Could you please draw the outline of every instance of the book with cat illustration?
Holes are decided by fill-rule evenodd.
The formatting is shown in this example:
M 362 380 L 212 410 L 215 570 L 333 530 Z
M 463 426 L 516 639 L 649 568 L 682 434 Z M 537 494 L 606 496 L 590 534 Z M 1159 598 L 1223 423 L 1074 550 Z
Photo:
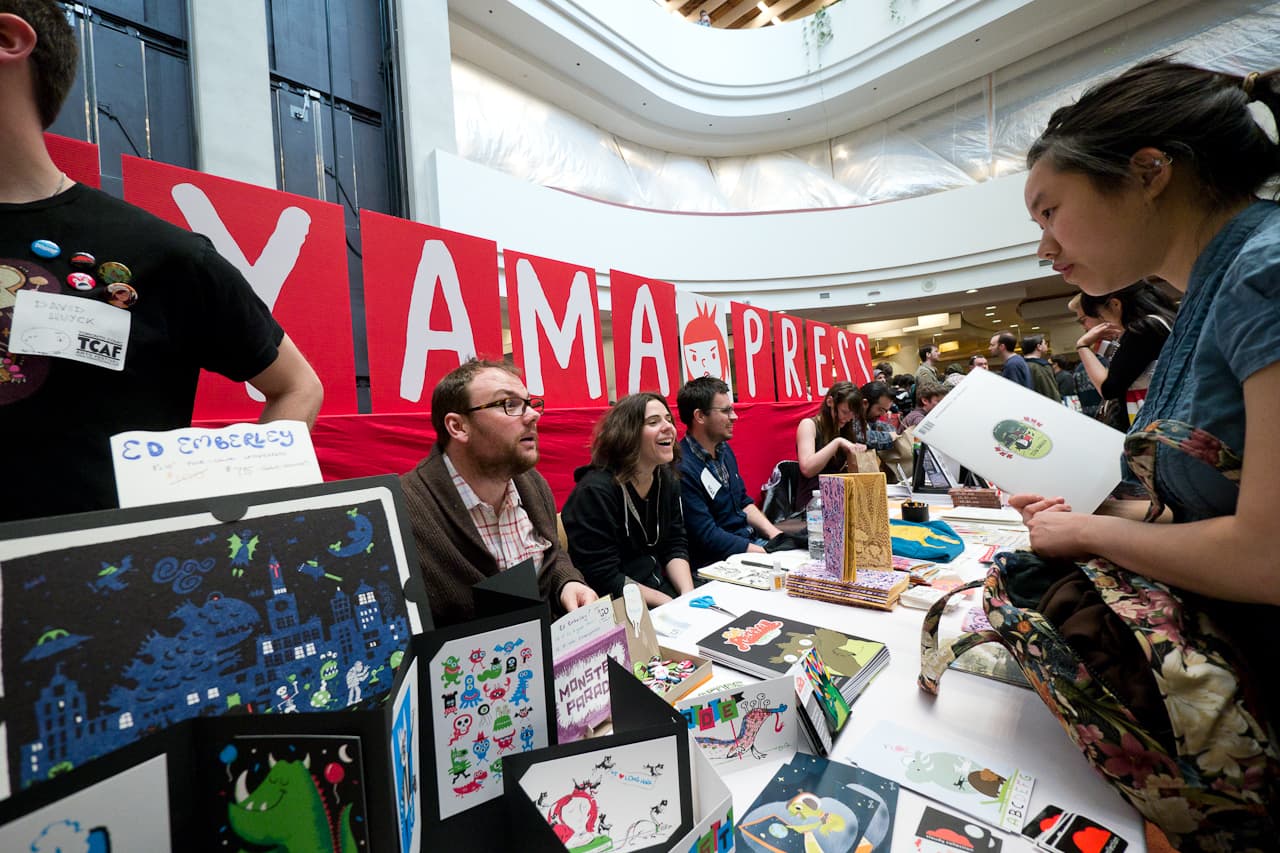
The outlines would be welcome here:
M 889 652 L 883 643 L 827 628 L 751 610 L 698 641 L 698 653 L 712 660 L 763 679 L 771 678 L 788 673 L 810 648 L 817 648 L 838 690 L 848 703 L 852 703 L 867 685 L 889 663 Z

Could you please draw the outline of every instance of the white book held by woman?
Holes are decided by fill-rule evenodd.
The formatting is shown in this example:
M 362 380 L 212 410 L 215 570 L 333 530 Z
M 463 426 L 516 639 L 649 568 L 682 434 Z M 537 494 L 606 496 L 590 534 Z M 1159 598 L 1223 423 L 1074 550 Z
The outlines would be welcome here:
M 1090 513 L 1096 509 L 1120 481 L 1124 434 L 1001 376 L 985 370 L 973 370 L 916 426 L 915 437 L 948 455 L 1008 493 L 1035 493 L 1047 497 L 1063 497 L 1075 512 Z

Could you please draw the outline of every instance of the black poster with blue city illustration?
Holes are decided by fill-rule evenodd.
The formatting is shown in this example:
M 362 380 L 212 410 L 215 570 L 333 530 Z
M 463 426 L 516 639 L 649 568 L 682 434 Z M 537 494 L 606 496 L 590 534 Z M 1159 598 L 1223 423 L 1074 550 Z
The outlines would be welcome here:
M 401 529 L 375 492 L 319 494 L 307 500 L 270 504 L 227 524 L 203 513 L 69 532 L 50 541 L 94 542 L 4 560 L 0 567 L 3 595 L 0 637 L 9 764 L 16 790 L 28 787 L 187 718 L 235 713 L 282 714 L 370 707 L 388 692 L 409 641 L 410 627 L 403 591 Z

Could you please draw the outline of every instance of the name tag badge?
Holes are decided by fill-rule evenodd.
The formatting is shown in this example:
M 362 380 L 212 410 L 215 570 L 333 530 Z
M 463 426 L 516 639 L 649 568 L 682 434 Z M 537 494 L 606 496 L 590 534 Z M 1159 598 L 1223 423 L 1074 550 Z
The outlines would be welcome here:
M 701 482 L 707 490 L 710 498 L 714 500 L 722 485 L 709 468 L 704 468 L 701 475 Z
M 24 289 L 16 292 L 9 344 L 9 350 L 14 353 L 63 358 L 116 371 L 123 371 L 132 318 L 130 312 L 93 299 L 57 294 L 43 293 Z

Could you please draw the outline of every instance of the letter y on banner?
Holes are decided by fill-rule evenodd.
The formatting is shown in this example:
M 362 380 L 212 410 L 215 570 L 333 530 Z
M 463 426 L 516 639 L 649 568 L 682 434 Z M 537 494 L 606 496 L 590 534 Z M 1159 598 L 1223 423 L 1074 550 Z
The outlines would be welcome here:
M 779 313 L 773 313 L 773 332 L 777 385 L 777 397 L 779 401 L 796 401 L 810 399 L 805 383 L 805 366 L 803 324 L 803 319 Z
M 676 319 L 676 290 L 672 284 L 644 278 L 615 270 L 610 270 L 610 290 L 616 385 L 618 397 L 641 391 L 656 392 L 673 401 L 680 385 L 678 325 Z
M 594 270 L 563 262 L 504 250 L 509 319 L 515 362 L 524 372 L 525 384 L 531 394 L 543 396 L 550 404 L 568 407 L 580 407 L 607 404 L 607 392 Z
M 738 383 L 738 399 L 744 402 L 775 400 L 774 369 L 770 316 L 768 311 L 738 302 L 731 302 L 731 316 L 734 347 L 734 365 Z
M 343 209 L 337 205 L 143 159 L 123 156 L 124 199 L 178 226 L 207 236 L 219 254 L 237 268 L 315 369 L 326 389 L 322 414 L 344 414 L 356 412 L 353 342 Z M 235 383 L 205 371 L 200 378 L 193 418 L 256 419 L 261 409 L 261 395 L 245 383 Z M 233 339 L 237 330 L 216 330 Z M 168 282 L 175 287 L 190 286 L 191 282 Z
M 368 339 L 372 409 L 376 413 L 426 411 L 435 385 L 445 374 L 472 357 L 502 360 L 503 350 L 496 242 L 368 211 L 361 211 L 361 231 L 366 287 L 366 323 L 373 332 Z

